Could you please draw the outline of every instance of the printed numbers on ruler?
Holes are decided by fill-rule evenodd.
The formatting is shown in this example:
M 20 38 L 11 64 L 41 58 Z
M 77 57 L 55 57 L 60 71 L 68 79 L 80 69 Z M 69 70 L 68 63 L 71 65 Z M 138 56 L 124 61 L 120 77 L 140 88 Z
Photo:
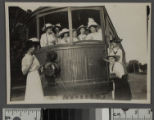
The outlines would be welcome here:
M 28 108 L 22 109 L 18 108 L 20 109 L 14 108 L 5 108 L 7 109 L 3 109 L 3 120 L 40 120 L 41 118 L 41 109 L 34 109 L 36 108 L 32 109 Z
M 151 109 L 111 109 L 111 120 L 152 120 L 152 113 Z

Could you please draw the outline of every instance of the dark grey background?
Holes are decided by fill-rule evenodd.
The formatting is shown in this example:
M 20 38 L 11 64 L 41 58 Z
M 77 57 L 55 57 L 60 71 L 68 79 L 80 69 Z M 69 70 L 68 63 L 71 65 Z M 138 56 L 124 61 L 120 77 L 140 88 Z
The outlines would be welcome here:
M 7 105 L 6 102 L 6 49 L 5 30 L 5 0 L 0 0 L 0 120 L 2 120 L 2 108 L 16 107 L 17 108 L 37 107 L 46 108 L 93 108 L 110 107 L 114 107 L 119 108 L 123 107 L 134 108 L 138 107 L 139 108 L 145 108 L 149 107 L 154 109 L 153 101 L 154 95 L 153 91 L 154 89 L 154 84 L 153 79 L 150 81 L 152 81 L 151 87 L 152 85 L 151 95 L 152 97 L 151 104 L 45 104 L 25 105 Z M 125 0 L 127 1 L 121 0 L 94 0 L 72 0 L 6 0 L 9 2 L 52 2 L 50 1 L 59 2 L 97 2 L 127 2 L 125 3 L 132 2 L 149 2 L 154 3 L 154 1 L 150 0 Z M 152 62 L 153 54 L 151 51 L 151 58 L 152 63 L 150 64 L 152 65 L 151 70 L 151 78 L 154 78 L 153 77 L 153 60 Z M 151 46 L 151 50 L 152 52 L 154 50 L 153 45 L 154 33 L 152 35 Z M 152 10 L 152 19 L 151 21 L 153 20 L 154 12 L 153 8 Z M 152 32 L 154 27 L 153 21 L 152 24 Z

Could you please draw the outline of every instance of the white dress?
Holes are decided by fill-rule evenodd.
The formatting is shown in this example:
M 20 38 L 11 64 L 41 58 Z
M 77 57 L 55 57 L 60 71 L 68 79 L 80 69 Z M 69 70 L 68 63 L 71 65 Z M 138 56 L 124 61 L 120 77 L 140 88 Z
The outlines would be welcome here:
M 110 56 L 115 55 L 119 56 L 120 57 L 118 61 L 119 62 L 122 64 L 123 62 L 123 53 L 121 49 L 117 47 L 113 47 L 115 48 L 108 49 L 108 53 Z
M 110 65 L 110 72 L 115 74 L 117 76 L 115 77 L 121 78 L 122 78 L 122 77 L 125 73 L 124 68 L 122 64 L 118 62 L 113 63 L 115 64 Z
M 41 47 L 46 47 L 47 46 L 54 45 L 55 41 L 56 43 L 56 38 L 54 34 L 50 34 L 50 35 L 45 33 L 41 35 L 40 43 Z
M 67 38 L 63 39 L 65 38 L 61 39 L 60 38 L 58 44 L 69 44 L 70 42 L 70 38 L 68 36 Z
M 43 92 L 43 90 L 40 77 L 38 70 L 40 66 L 39 62 L 35 55 L 33 55 L 25 54 L 25 55 L 22 60 L 22 72 L 24 68 L 29 66 L 31 57 L 34 57 L 33 63 L 32 64 L 27 75 L 26 84 L 25 97 L 25 101 L 28 102 L 37 102 L 42 101 L 44 97 Z
M 91 33 L 87 35 L 86 40 L 102 40 L 102 34 L 99 33 L 101 32 L 94 32 L 96 33 Z
M 80 40 L 76 37 L 74 37 L 73 40 L 73 42 L 76 42 Z
M 84 34 L 81 34 L 77 37 L 79 37 L 79 40 L 86 40 L 86 36 L 88 35 Z

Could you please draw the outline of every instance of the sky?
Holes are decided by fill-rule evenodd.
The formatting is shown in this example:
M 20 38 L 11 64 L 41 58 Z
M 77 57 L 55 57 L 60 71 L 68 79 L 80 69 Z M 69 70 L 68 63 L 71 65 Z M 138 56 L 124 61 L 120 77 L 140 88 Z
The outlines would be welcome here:
M 116 29 L 119 36 L 119 37 L 123 39 L 122 44 L 125 50 L 126 54 L 126 60 L 128 61 L 132 59 L 136 59 L 140 61 L 142 63 L 146 63 L 147 61 L 147 49 L 148 43 L 146 31 L 147 31 L 146 26 L 147 26 L 146 21 L 146 7 L 141 5 L 133 5 L 135 6 L 129 5 L 131 6 L 125 5 L 121 5 L 119 6 L 110 6 L 106 7 L 113 24 Z
M 126 3 L 128 4 L 105 4 L 105 6 L 112 22 L 120 38 L 123 39 L 122 44 L 125 50 L 126 54 L 126 61 L 133 60 L 135 59 L 142 63 L 147 63 L 148 57 L 147 50 L 150 49 L 146 47 L 148 47 L 147 33 L 146 32 L 147 30 L 146 25 L 147 27 L 146 20 L 146 5 L 144 4 L 130 4 Z M 24 9 L 24 10 L 31 9 L 32 11 L 39 7 L 41 5 L 39 4 L 20 4 L 20 7 Z M 84 4 L 79 4 L 82 6 L 84 6 Z M 47 6 L 51 6 L 48 3 Z M 95 5 L 100 5 L 101 4 L 97 4 Z M 68 5 L 66 2 L 66 6 Z M 53 4 L 51 5 L 52 7 L 53 5 Z M 54 7 L 56 5 L 55 3 Z M 92 4 L 94 5 L 96 4 Z

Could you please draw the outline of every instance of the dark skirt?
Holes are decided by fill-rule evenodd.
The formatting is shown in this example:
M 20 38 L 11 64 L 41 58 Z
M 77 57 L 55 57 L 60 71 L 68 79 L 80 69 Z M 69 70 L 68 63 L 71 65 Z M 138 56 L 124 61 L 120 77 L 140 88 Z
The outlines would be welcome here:
M 115 87 L 115 99 L 118 100 L 129 100 L 133 97 L 132 96 L 130 88 L 127 77 L 127 75 L 124 75 L 121 79 L 117 78 L 114 79 Z

